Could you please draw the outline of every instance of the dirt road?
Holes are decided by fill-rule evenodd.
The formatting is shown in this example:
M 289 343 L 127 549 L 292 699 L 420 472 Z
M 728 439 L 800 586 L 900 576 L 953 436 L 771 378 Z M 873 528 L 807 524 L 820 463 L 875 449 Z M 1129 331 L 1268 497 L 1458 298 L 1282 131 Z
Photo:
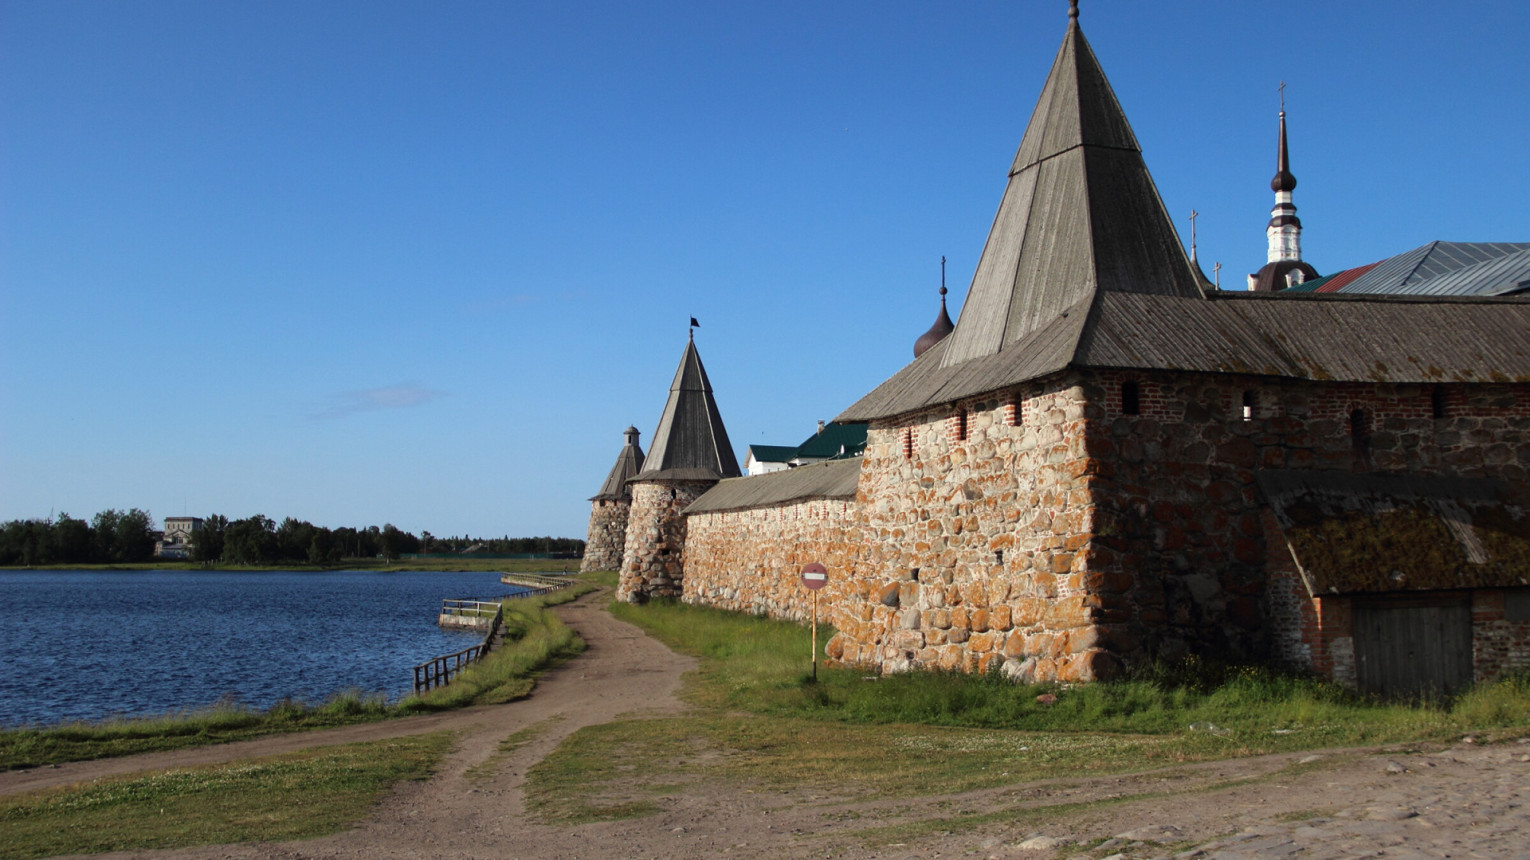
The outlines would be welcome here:
M 554 827 L 527 821 L 521 809 L 524 773 L 577 729 L 631 714 L 676 712 L 684 707 L 675 696 L 681 674 L 694 665 L 599 609 L 609 597 L 598 593 L 559 610 L 590 645 L 585 655 L 544 677 L 532 697 L 522 702 L 370 725 L 0 776 L 0 793 L 83 780 L 102 775 L 259 756 L 312 746 L 453 728 L 461 743 L 432 780 L 404 785 L 363 824 L 334 836 L 294 843 L 217 846 L 154 853 L 169 858 L 452 858 L 952 857 L 1047 858 L 1063 855 L 1097 858 L 1202 857 L 1221 858 L 1530 857 L 1530 744 L 1474 745 L 1410 752 L 1372 750 L 1242 759 L 1120 777 L 1052 780 L 964 794 L 870 803 L 816 796 L 753 793 L 748 786 L 706 785 L 668 797 L 660 814 L 630 820 Z M 505 757 L 493 759 L 500 739 L 529 726 L 539 726 L 535 739 Z M 489 760 L 490 777 L 469 779 L 467 770 Z

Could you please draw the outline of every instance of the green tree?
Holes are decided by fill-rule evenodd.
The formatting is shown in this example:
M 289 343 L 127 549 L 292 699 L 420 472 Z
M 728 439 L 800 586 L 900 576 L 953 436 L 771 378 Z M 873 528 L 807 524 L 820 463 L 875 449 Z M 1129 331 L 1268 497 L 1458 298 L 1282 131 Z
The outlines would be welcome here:
M 224 549 L 224 537 L 228 522 L 227 516 L 212 514 L 204 518 L 202 528 L 194 535 L 191 552 L 193 560 L 206 565 L 221 561 Z
M 82 520 L 72 518 L 66 513 L 61 512 L 52 524 L 51 536 L 52 556 L 57 563 L 84 563 L 90 561 L 92 550 L 92 537 L 90 525 Z
M 113 562 L 144 562 L 153 558 L 155 543 L 154 530 L 155 523 L 148 512 L 137 508 L 133 508 L 118 515 L 115 525 L 116 531 L 113 541 Z
M 223 562 L 231 564 L 259 565 L 274 563 L 277 553 L 277 543 L 274 520 L 258 514 L 251 517 L 229 523 L 224 533 Z

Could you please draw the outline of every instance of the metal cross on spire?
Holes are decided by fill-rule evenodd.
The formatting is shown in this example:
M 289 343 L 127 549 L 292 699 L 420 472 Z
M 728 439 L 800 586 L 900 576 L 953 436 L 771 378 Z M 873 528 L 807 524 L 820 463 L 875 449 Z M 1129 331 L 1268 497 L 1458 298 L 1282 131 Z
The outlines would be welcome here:
M 1192 209 L 1189 218 L 1192 233 L 1191 248 L 1193 257 L 1197 245 L 1196 222 L 1199 215 L 1198 211 Z
M 1283 114 L 1285 110 L 1284 91 L 1287 85 L 1285 81 L 1281 81 L 1277 89 L 1278 89 L 1280 101 L 1280 110 Z
M 942 296 L 942 300 L 944 303 L 944 297 L 947 293 L 946 282 L 946 257 L 943 255 L 941 259 L 941 280 L 940 295 Z

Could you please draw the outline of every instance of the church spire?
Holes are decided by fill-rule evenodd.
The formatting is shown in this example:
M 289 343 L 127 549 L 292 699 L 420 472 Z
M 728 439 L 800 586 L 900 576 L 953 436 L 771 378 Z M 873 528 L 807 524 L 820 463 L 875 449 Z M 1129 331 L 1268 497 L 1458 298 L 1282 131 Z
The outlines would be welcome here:
M 1271 182 L 1271 188 L 1275 193 L 1275 204 L 1272 208 L 1270 221 L 1267 230 L 1268 244 L 1267 263 L 1301 260 L 1300 245 L 1301 222 L 1296 214 L 1292 193 L 1297 184 L 1296 177 L 1290 172 L 1284 100 L 1285 82 L 1280 85 L 1281 99 L 1281 109 L 1279 113 L 1279 133 L 1277 163 L 1277 171 Z
M 1275 201 L 1267 227 L 1267 264 L 1257 273 L 1250 276 L 1250 289 L 1254 291 L 1274 291 L 1284 289 L 1318 277 L 1316 271 L 1302 260 L 1300 243 L 1302 226 L 1297 216 L 1292 193 L 1298 182 L 1290 170 L 1284 96 L 1285 82 L 1281 82 L 1279 89 L 1280 93 L 1279 131 L 1276 173 L 1270 183 L 1271 190 L 1275 193 Z

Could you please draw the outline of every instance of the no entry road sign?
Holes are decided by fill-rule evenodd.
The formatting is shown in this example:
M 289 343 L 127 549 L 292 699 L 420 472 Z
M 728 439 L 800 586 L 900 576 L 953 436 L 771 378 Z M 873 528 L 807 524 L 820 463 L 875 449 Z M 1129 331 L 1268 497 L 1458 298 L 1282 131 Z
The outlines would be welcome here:
M 823 587 L 827 581 L 827 570 L 823 565 L 815 562 L 804 566 L 801 572 L 801 583 L 807 588 L 815 591 Z

